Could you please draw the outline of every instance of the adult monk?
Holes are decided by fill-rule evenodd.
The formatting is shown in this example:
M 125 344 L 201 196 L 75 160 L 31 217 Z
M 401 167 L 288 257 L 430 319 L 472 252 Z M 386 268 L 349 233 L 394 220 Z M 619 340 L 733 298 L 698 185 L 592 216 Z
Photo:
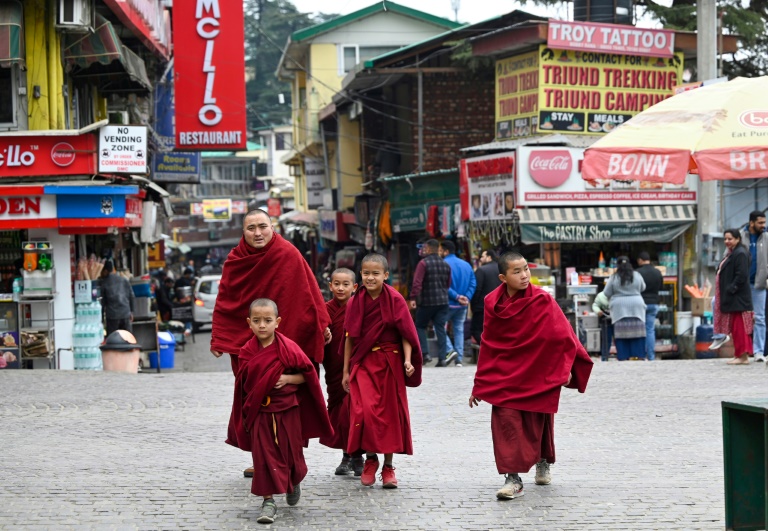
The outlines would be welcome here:
M 546 485 L 551 482 L 550 465 L 555 462 L 554 415 L 558 409 L 561 386 L 575 388 L 584 393 L 593 364 L 557 303 L 547 292 L 531 284 L 528 264 L 522 255 L 510 251 L 499 259 L 499 279 L 503 283 L 485 298 L 484 328 L 473 390 L 468 405 L 473 407 L 483 400 L 492 404 L 491 426 L 497 471 L 506 475 L 505 484 L 496 494 L 499 499 L 512 499 L 524 495 L 523 484 L 519 474 L 527 472 L 536 464 L 535 484 Z
M 225 353 L 229 354 L 233 373 L 237 378 L 239 350 L 253 335 L 243 316 L 247 316 L 251 302 L 259 298 L 268 298 L 276 303 L 285 317 L 281 326 L 282 333 L 295 342 L 314 364 L 317 369 L 323 358 L 325 344 L 331 341 L 330 320 L 319 286 L 309 266 L 297 249 L 274 231 L 269 215 L 260 208 L 247 213 L 243 222 L 243 235 L 239 243 L 229 254 L 224 265 L 213 315 L 211 349 L 212 355 L 219 357 Z M 249 467 L 244 472 L 244 477 L 252 477 L 253 469 Z

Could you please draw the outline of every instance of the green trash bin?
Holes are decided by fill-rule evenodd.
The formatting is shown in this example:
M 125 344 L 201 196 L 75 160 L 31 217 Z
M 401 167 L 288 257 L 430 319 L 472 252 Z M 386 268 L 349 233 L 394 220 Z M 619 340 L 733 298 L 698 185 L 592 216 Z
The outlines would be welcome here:
M 722 402 L 725 488 L 725 522 L 727 530 L 764 530 L 768 520 L 768 398 L 746 400 L 742 402 Z

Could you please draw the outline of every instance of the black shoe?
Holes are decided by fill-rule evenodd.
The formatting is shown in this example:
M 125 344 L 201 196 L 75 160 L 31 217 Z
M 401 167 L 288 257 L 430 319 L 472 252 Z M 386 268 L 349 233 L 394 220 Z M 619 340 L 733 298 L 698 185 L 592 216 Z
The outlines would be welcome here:
M 450 363 L 458 358 L 458 354 L 456 351 L 452 351 L 447 354 L 445 361 L 446 365 L 450 364 Z
M 429 363 L 433 361 L 433 358 L 430 356 L 424 356 L 423 359 L 423 363 Z
M 354 471 L 354 476 L 359 478 L 362 474 L 364 466 L 364 459 L 361 455 L 361 457 L 352 457 L 352 467 Z
M 440 362 L 439 360 L 435 366 L 436 367 L 447 367 L 447 364 L 443 361 L 441 360 Z
M 339 476 L 343 475 L 347 475 L 352 472 L 352 468 L 351 457 L 344 456 L 340 464 L 335 471 L 335 475 Z

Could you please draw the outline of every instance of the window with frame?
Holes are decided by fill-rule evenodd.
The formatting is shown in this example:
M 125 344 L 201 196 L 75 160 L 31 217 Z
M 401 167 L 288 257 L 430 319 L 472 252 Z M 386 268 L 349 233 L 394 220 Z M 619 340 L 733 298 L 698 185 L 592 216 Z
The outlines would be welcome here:
M 292 133 L 276 133 L 276 145 L 275 150 L 280 151 L 289 150 L 292 143 Z
M 353 70 L 356 65 L 394 50 L 398 49 L 398 46 L 369 46 L 347 45 L 342 45 L 339 61 L 339 74 L 343 75 Z
M 0 127 L 15 127 L 17 124 L 15 111 L 17 94 L 15 68 L 12 67 L 8 68 L 0 68 Z

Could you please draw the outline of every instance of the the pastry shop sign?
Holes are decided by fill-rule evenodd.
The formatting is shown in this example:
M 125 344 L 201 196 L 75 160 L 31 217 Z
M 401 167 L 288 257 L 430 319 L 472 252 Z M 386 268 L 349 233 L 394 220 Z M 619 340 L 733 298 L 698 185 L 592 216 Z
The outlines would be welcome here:
M 676 205 L 696 203 L 696 183 L 689 175 L 688 181 L 681 185 L 640 181 L 619 181 L 611 179 L 600 179 L 593 181 L 584 181 L 581 176 L 581 166 L 584 149 L 563 147 L 551 148 L 524 146 L 517 149 L 518 175 L 516 195 L 518 205 L 527 207 L 562 206 L 576 205 L 583 206 L 593 206 L 652 205 L 657 204 Z

